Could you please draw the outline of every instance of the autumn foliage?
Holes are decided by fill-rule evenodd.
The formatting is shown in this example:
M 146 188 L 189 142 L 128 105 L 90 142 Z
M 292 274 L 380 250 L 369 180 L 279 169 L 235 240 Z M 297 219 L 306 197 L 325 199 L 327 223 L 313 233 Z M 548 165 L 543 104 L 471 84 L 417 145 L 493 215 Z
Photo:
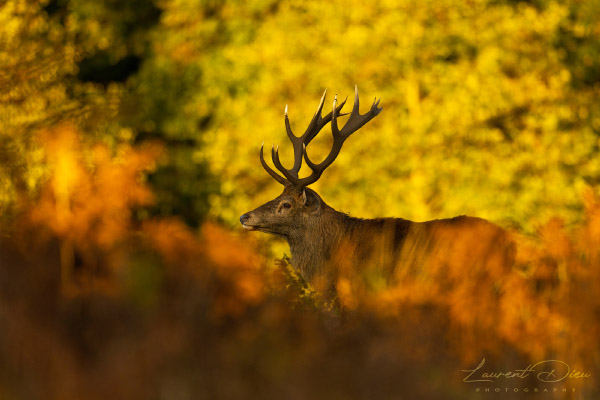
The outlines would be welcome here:
M 258 244 L 248 237 L 239 237 L 211 222 L 195 232 L 174 217 L 155 217 L 133 224 L 133 212 L 152 201 L 151 189 L 140 179 L 143 172 L 153 168 L 161 152 L 159 147 L 123 148 L 111 155 L 102 144 L 92 148 L 85 163 L 75 128 L 66 126 L 39 135 L 47 154 L 49 177 L 36 202 L 22 203 L 15 222 L 2 239 L 0 318 L 3 330 L 0 390 L 10 398 L 149 398 L 178 395 L 213 398 L 343 397 L 367 398 L 372 394 L 394 397 L 399 394 L 424 398 L 463 398 L 474 393 L 460 370 L 474 368 L 484 356 L 497 369 L 513 369 L 544 359 L 561 359 L 579 371 L 598 371 L 598 298 L 589 294 L 600 290 L 599 257 L 600 201 L 590 190 L 585 195 L 585 223 L 568 231 L 557 218 L 540 228 L 535 240 L 513 233 L 517 252 L 513 269 L 493 256 L 472 263 L 473 243 L 487 244 L 484 231 L 472 233 L 478 238 L 451 243 L 451 248 L 427 258 L 418 271 L 405 272 L 391 286 L 368 279 L 369 270 L 349 270 L 338 275 L 338 302 L 327 301 L 302 281 L 284 258 L 276 263 L 258 255 Z M 595 374 L 585 379 L 571 379 L 560 384 L 590 397 L 595 394 Z M 511 388 L 544 388 L 544 384 L 536 381 L 510 382 Z
M 10 0 L 0 3 L 0 399 L 237 399 L 241 398 L 426 399 L 505 398 L 508 386 L 511 398 L 593 399 L 600 396 L 600 197 L 598 77 L 600 9 L 594 1 L 381 1 L 166 1 Z M 483 217 L 507 229 L 514 259 L 509 266 L 494 250 L 498 240 L 483 228 L 454 241 L 451 233 L 440 232 L 448 245 L 420 260 L 407 253 L 393 280 L 382 279 L 375 265 L 344 265 L 343 255 L 336 262 L 336 298 L 328 298 L 298 276 L 279 242 L 238 228 L 239 215 L 275 196 L 275 186 L 260 167 L 257 153 L 262 140 L 285 143 L 282 111 L 288 102 L 294 132 L 303 129 L 323 88 L 350 94 L 355 83 L 365 92 L 382 97 L 383 111 L 367 132 L 355 134 L 315 188 L 335 208 L 361 217 L 392 216 L 421 220 L 467 214 Z M 465 376 L 485 359 L 485 372 L 514 371 L 547 359 L 567 363 L 574 375 L 558 382 L 501 377 L 487 383 L 464 382 Z M 329 147 L 327 134 L 310 145 L 316 161 Z M 282 161 L 292 154 L 282 145 Z

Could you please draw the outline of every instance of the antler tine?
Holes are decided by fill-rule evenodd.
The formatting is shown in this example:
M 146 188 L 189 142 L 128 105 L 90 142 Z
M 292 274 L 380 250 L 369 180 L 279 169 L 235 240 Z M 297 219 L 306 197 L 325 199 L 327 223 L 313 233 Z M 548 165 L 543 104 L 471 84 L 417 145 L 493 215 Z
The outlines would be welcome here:
M 382 108 L 378 107 L 380 100 L 375 99 L 369 111 L 362 116 L 359 112 L 359 99 L 357 86 L 355 84 L 355 99 L 353 109 L 348 120 L 341 130 L 337 126 L 338 108 L 336 107 L 337 99 L 337 95 L 334 99 L 331 117 L 331 126 L 333 137 L 333 143 L 332 148 L 328 156 L 320 164 L 315 164 L 309 159 L 304 146 L 304 159 L 307 164 L 313 171 L 311 175 L 305 178 L 301 179 L 297 186 L 304 187 L 317 181 L 328 166 L 332 164 L 339 154 L 345 140 L 352 134 L 381 112 Z
M 294 184 L 296 184 L 303 157 L 303 146 L 308 144 L 321 130 L 331 119 L 331 112 L 324 119 L 322 116 L 322 110 L 327 92 L 326 88 L 315 113 L 303 135 L 299 137 L 294 134 L 291 128 L 288 113 L 288 106 L 286 105 L 284 116 L 286 130 L 288 137 L 292 143 L 294 151 L 294 163 L 291 169 L 284 168 L 281 163 L 277 151 L 272 154 L 273 161 L 277 169 L 289 180 Z M 345 103 L 345 101 L 338 107 L 338 113 Z
M 284 168 L 279 157 L 278 148 L 272 147 L 271 152 L 273 164 L 285 176 L 283 177 L 278 174 L 266 164 L 263 154 L 264 141 L 260 151 L 260 160 L 263 167 L 272 177 L 285 186 L 291 183 L 297 190 L 302 190 L 307 186 L 317 181 L 328 166 L 337 158 L 345 140 L 369 121 L 380 113 L 382 109 L 379 105 L 380 100 L 375 98 L 370 110 L 362 116 L 359 112 L 359 104 L 358 89 L 355 84 L 355 96 L 353 108 L 345 125 L 340 130 L 337 121 L 338 116 L 345 115 L 340 113 L 348 98 L 338 105 L 336 95 L 333 102 L 332 111 L 322 118 L 322 110 L 327 91 L 326 89 L 321 98 L 319 105 L 304 134 L 299 137 L 294 135 L 291 129 L 286 105 L 284 114 L 286 131 L 294 149 L 294 163 L 291 169 Z M 332 149 L 327 157 L 319 164 L 314 163 L 308 158 L 306 147 L 328 122 L 331 122 L 333 141 Z M 312 170 L 311 176 L 300 179 L 298 175 L 303 159 Z
M 284 115 L 286 131 L 289 138 L 292 143 L 294 151 L 294 163 L 292 168 L 288 170 L 286 169 L 279 162 L 280 168 L 276 163 L 276 167 L 286 176 L 289 174 L 297 178 L 299 170 L 301 166 L 302 160 L 302 137 L 295 136 L 291 129 L 288 114 L 288 107 L 286 104 Z
M 279 158 L 278 150 L 279 146 L 277 146 L 277 148 L 272 147 L 271 154 L 272 152 L 272 160 L 275 166 L 279 171 L 283 173 L 287 180 L 293 183 L 297 180 L 297 170 L 294 177 L 292 170 L 288 170 L 282 166 L 282 165 Z
M 308 144 L 320 130 L 314 128 L 318 127 L 319 123 L 322 119 L 322 109 L 324 105 L 324 101 L 327 93 L 327 89 L 325 89 L 323 94 L 320 100 L 320 102 L 315 113 L 308 126 L 305 132 L 302 136 L 305 140 L 310 136 L 309 132 L 314 133 L 311 138 L 304 143 Z
M 306 186 L 315 182 L 318 180 L 324 171 L 335 159 L 339 153 L 345 139 L 340 133 L 337 124 L 337 118 L 338 114 L 337 105 L 337 95 L 334 97 L 331 115 L 331 126 L 333 137 L 333 141 L 332 148 L 328 156 L 321 163 L 317 164 L 314 163 L 309 159 L 306 151 L 304 151 L 304 158 L 307 164 L 312 169 L 312 175 L 302 179 L 303 186 Z
M 348 136 L 356 131 L 366 124 L 366 123 L 379 114 L 383 110 L 379 106 L 380 99 L 375 98 L 370 110 L 366 114 L 362 115 L 359 112 L 359 104 L 358 89 L 356 84 L 355 87 L 355 100 L 353 109 L 349 118 L 347 122 L 341 131 L 342 135 Z
M 280 183 L 284 185 L 286 184 L 286 179 L 282 177 L 270 168 L 264 159 L 263 153 L 264 141 L 261 145 L 260 152 L 259 154 L 261 163 L 264 169 L 276 180 Z
M 324 97 L 323 96 L 319 110 L 319 119 L 316 123 L 315 129 L 308 134 L 306 138 L 305 143 L 307 145 L 312 141 L 325 125 L 331 121 L 333 116 L 333 111 L 329 113 L 324 117 L 321 117 L 320 111 L 321 111 L 323 104 Z M 347 115 L 347 113 L 340 114 L 341 109 L 343 108 L 347 101 L 347 97 L 340 103 L 335 110 L 336 111 L 336 115 L 341 116 Z M 312 126 L 312 120 L 310 126 L 309 124 L 309 128 Z M 305 134 L 305 136 L 308 132 L 308 128 Z

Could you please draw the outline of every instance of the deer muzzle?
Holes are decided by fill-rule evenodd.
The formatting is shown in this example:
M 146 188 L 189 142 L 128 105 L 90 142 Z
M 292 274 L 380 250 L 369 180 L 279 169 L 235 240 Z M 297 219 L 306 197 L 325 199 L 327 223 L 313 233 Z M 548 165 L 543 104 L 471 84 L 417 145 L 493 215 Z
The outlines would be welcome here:
M 250 225 L 247 224 L 247 222 L 250 218 L 250 215 L 246 213 L 247 214 L 243 214 L 240 218 L 240 221 L 242 225 L 243 228 L 247 230 L 257 230 L 257 227 Z

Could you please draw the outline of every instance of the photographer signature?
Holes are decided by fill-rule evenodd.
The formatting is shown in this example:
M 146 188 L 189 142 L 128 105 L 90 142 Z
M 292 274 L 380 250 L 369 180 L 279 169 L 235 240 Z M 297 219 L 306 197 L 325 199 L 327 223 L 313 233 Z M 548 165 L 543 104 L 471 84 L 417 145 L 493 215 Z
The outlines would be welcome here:
M 542 382 L 560 382 L 569 379 L 576 379 L 589 378 L 591 374 L 575 370 L 571 370 L 570 366 L 565 362 L 557 360 L 546 360 L 538 362 L 534 364 L 529 364 L 525 369 L 517 369 L 513 371 L 499 372 L 489 371 L 485 372 L 482 370 L 485 363 L 485 357 L 476 368 L 468 370 L 461 370 L 467 374 L 462 382 L 493 382 L 501 378 L 509 379 L 518 378 L 524 379 L 532 375 Z

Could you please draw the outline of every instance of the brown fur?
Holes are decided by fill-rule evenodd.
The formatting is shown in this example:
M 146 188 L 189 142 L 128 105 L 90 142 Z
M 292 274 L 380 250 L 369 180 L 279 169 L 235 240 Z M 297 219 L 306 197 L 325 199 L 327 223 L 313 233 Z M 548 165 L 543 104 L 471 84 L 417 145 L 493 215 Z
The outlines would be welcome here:
M 330 207 L 312 190 L 307 188 L 302 192 L 288 185 L 281 195 L 241 217 L 244 228 L 278 235 L 288 241 L 292 256 L 291 262 L 308 282 L 313 283 L 324 276 L 328 282 L 335 282 L 341 268 L 350 268 L 356 272 L 363 268 L 376 268 L 388 281 L 410 271 L 413 275 L 434 258 L 439 262 L 441 253 L 450 258 L 460 253 L 463 262 L 482 264 L 488 258 L 502 259 L 501 263 L 508 265 L 512 257 L 510 242 L 505 231 L 483 219 L 464 216 L 447 219 L 417 222 L 396 218 L 363 219 L 351 217 Z

